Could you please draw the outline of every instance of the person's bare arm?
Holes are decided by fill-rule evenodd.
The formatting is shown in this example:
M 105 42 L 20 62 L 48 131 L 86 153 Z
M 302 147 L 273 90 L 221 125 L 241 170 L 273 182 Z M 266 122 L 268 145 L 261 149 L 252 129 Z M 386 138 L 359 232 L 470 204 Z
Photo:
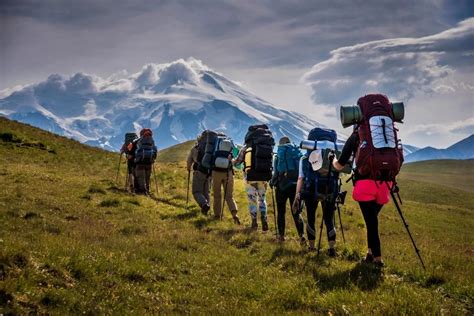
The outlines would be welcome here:
M 304 179 L 303 177 L 299 177 L 297 181 L 297 184 L 295 197 L 294 202 L 292 206 L 292 211 L 293 213 L 297 213 L 300 207 L 301 199 L 301 193 L 304 181 Z
M 344 169 L 344 165 L 342 165 L 338 162 L 337 158 L 334 158 L 333 162 L 332 163 L 333 168 L 339 172 L 340 171 L 343 169 Z

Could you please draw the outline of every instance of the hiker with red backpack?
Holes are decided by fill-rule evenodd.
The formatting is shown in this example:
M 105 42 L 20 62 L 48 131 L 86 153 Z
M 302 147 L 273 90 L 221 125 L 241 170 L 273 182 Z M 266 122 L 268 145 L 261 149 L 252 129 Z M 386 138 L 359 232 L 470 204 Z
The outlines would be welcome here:
M 383 267 L 381 248 L 378 227 L 378 216 L 383 206 L 389 202 L 391 191 L 395 186 L 395 178 L 399 172 L 403 161 L 403 153 L 394 123 L 403 120 L 403 104 L 397 103 L 392 104 L 385 95 L 377 94 L 370 94 L 358 99 L 357 106 L 347 107 L 341 107 L 341 118 L 344 128 L 356 124 L 354 131 L 345 144 L 339 159 L 335 158 L 332 163 L 335 170 L 342 170 L 353 155 L 355 160 L 355 167 L 353 175 L 354 187 L 352 195 L 354 200 L 358 202 L 366 224 L 368 248 L 365 263 L 372 263 L 379 267 Z
M 135 168 L 134 167 L 135 185 L 135 193 L 139 194 L 150 195 L 150 182 L 153 164 L 157 156 L 157 148 L 154 141 L 152 130 L 148 128 L 145 128 L 140 131 L 140 137 L 129 144 L 128 148 L 129 152 L 133 153 Z

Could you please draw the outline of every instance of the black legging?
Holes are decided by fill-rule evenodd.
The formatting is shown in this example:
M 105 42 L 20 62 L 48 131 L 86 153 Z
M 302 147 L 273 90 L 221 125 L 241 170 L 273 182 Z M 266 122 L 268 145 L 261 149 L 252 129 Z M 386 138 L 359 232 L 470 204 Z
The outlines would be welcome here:
M 371 249 L 373 257 L 377 257 L 381 256 L 381 251 L 379 235 L 378 230 L 378 215 L 384 205 L 377 204 L 375 201 L 369 201 L 367 202 L 359 202 L 360 207 L 366 224 L 368 248 Z
M 292 205 L 295 197 L 296 189 L 296 185 L 291 186 L 285 190 L 282 190 L 277 187 L 276 190 L 277 216 L 278 232 L 280 236 L 285 236 L 285 223 L 286 205 L 288 198 L 290 202 L 290 205 Z M 304 235 L 304 226 L 303 221 L 300 214 L 296 214 L 292 214 L 299 237 Z
M 328 241 L 332 241 L 336 240 L 336 231 L 334 223 L 335 210 L 336 208 L 334 203 L 321 202 L 323 213 L 324 222 L 326 227 Z M 316 211 L 319 201 L 316 201 L 315 198 L 305 198 L 305 202 L 307 213 L 307 230 L 308 240 L 315 240 L 316 229 L 315 225 L 316 219 Z

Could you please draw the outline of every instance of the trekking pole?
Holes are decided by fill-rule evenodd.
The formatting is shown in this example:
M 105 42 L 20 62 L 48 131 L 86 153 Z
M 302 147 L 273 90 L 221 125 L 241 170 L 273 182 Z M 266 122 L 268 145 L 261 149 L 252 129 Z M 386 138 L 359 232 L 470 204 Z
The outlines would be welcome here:
M 128 173 L 128 169 L 127 172 L 125 180 L 125 188 L 124 186 L 125 191 L 127 191 L 129 186 L 129 182 L 130 174 Z
M 274 190 L 275 189 L 271 188 L 272 194 L 272 202 L 274 218 L 275 228 L 275 232 L 277 238 L 278 236 L 278 229 L 276 213 L 275 206 L 275 197 Z
M 336 199 L 336 205 L 339 217 L 340 226 L 344 244 L 345 244 L 346 240 L 345 242 L 344 228 L 343 227 L 341 214 L 340 205 L 344 205 L 345 197 L 346 197 L 347 191 L 345 191 L 341 192 L 342 182 L 340 178 L 339 180 L 338 191 L 338 195 Z
M 220 219 L 222 222 L 223 216 L 225 205 L 226 199 L 228 187 L 229 175 L 227 170 L 226 184 L 225 182 L 224 195 L 222 205 L 220 216 Z M 219 191 L 220 189 L 220 184 L 219 186 Z
M 190 180 L 190 175 L 191 171 L 189 169 L 188 171 L 187 181 L 187 185 L 186 202 L 186 209 L 188 209 L 189 198 L 189 194 Z
M 123 154 L 123 152 L 122 152 L 119 157 L 118 167 L 115 180 L 115 183 L 118 187 L 118 180 L 120 169 L 121 162 L 121 158 Z
M 155 186 L 157 197 L 158 199 L 159 193 L 158 186 L 157 182 L 156 173 L 154 165 L 154 162 L 152 165 L 153 174 L 154 178 Z
M 426 268 L 420 253 L 419 249 L 418 249 L 409 229 L 409 227 L 403 215 L 395 195 L 396 185 L 394 185 L 390 190 L 390 192 L 392 199 L 399 214 L 405 227 L 410 238 L 413 246 L 422 266 L 425 271 L 427 269 Z M 388 182 L 387 185 L 388 187 Z
M 341 213 L 339 203 L 336 204 L 337 208 L 339 217 L 340 226 L 343 239 L 344 245 L 346 241 L 345 238 L 344 231 L 342 221 Z
M 317 256 L 319 256 L 321 245 L 322 234 L 324 219 L 324 210 L 322 210 L 322 215 L 320 227 L 319 236 L 317 252 Z

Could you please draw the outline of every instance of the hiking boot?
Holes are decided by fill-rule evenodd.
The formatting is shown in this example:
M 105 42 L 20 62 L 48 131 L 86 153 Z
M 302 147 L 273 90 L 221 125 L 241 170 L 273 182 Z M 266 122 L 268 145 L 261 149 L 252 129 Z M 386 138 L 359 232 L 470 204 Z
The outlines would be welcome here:
M 381 269 L 385 267 L 383 266 L 385 266 L 383 261 L 379 260 L 380 261 L 373 261 L 373 265 L 377 268 Z
M 364 260 L 363 259 L 363 263 L 372 263 L 374 260 L 374 258 L 372 254 L 371 253 L 367 253 L 367 254 Z
M 277 241 L 282 243 L 285 242 L 285 236 L 284 235 L 280 235 L 277 237 Z
M 241 225 L 241 223 L 239 217 L 237 215 L 233 215 L 233 220 L 236 225 Z
M 268 223 L 266 219 L 262 219 L 262 230 L 263 232 L 267 232 L 269 230 Z
M 252 218 L 252 222 L 251 227 L 252 230 L 257 230 L 258 228 L 258 226 L 257 219 Z
M 336 257 L 336 252 L 335 248 L 329 248 L 328 251 L 328 256 L 333 258 Z
M 201 211 L 203 215 L 207 215 L 209 210 L 210 210 L 210 205 L 206 203 L 207 204 L 205 204 L 201 207 Z
M 308 244 L 307 243 L 306 240 L 304 236 L 301 236 L 299 240 L 301 246 L 304 247 Z

